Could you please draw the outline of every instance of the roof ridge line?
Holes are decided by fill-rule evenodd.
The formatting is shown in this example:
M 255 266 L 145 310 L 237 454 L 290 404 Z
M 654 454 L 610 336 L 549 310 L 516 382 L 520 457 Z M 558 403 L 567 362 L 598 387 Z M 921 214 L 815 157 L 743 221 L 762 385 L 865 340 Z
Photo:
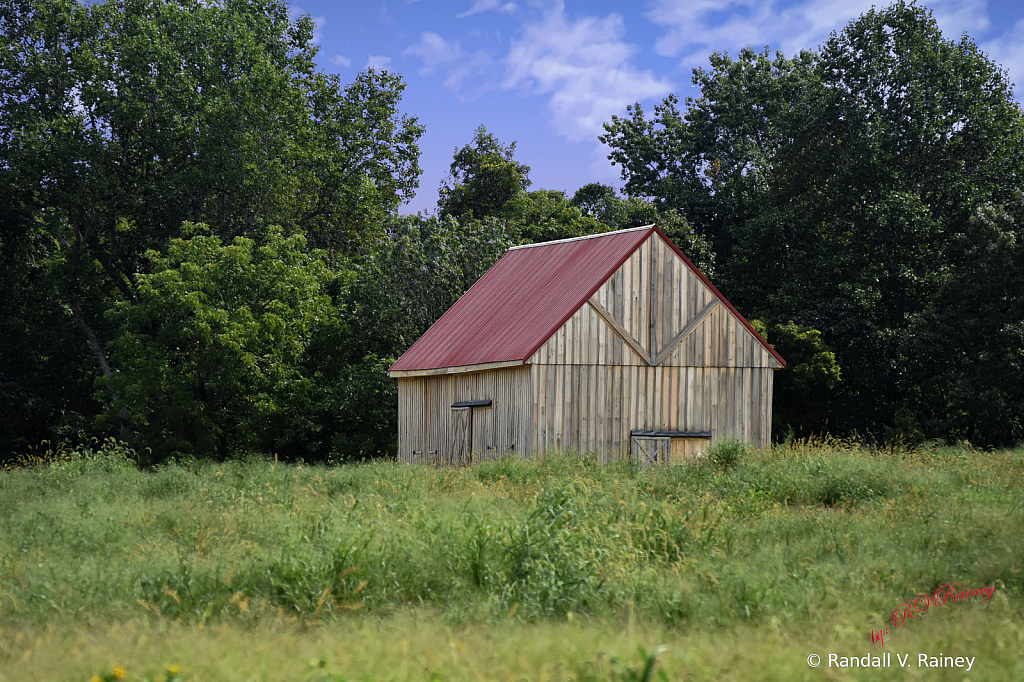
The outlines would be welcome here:
M 648 225 L 595 234 L 544 242 L 527 244 L 511 247 L 508 251 L 536 247 L 540 247 L 597 238 L 615 235 L 642 230 L 648 230 L 656 224 L 650 224 Z

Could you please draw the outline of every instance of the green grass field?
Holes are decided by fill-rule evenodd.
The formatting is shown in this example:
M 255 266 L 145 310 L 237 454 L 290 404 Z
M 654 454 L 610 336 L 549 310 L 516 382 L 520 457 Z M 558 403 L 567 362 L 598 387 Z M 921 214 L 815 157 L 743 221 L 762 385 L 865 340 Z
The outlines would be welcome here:
M 498 461 L 458 470 L 439 470 L 381 462 L 333 467 L 284 465 L 261 459 L 226 463 L 182 463 L 142 472 L 116 447 L 53 455 L 0 472 L 0 681 L 113 679 L 115 666 L 131 680 L 169 679 L 168 666 L 180 666 L 180 680 L 712 680 L 1024 680 L 1024 450 L 985 452 L 964 447 L 872 451 L 832 441 L 742 454 L 738 460 L 641 471 L 624 462 L 606 468 L 573 456 Z M 995 588 L 990 601 L 978 596 L 934 606 L 896 627 L 890 619 L 895 607 L 946 583 Z M 892 668 L 829 668 L 828 654 L 858 658 L 889 652 Z M 918 655 L 973 658 L 972 669 L 919 667 Z M 872 643 L 871 632 L 888 627 L 883 648 Z M 897 668 L 897 655 L 911 654 L 907 668 Z M 823 660 L 817 669 L 806 662 L 816 652 Z

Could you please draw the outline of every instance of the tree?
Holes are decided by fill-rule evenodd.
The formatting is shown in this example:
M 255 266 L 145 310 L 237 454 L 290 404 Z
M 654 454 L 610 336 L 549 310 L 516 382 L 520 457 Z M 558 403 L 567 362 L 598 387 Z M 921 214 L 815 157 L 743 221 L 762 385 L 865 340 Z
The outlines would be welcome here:
M 344 306 L 352 324 L 352 338 L 357 340 L 359 353 L 367 349 L 381 356 L 397 359 L 510 248 L 520 243 L 510 236 L 504 222 L 494 219 L 461 222 L 449 217 L 402 216 L 394 218 L 388 225 L 386 238 L 379 243 L 366 245 L 353 260 L 354 281 L 344 294 Z
M 787 362 L 787 368 L 779 376 L 774 385 L 774 394 L 772 427 L 774 440 L 781 441 L 791 437 L 803 437 L 827 432 L 830 420 L 836 412 L 839 385 L 842 380 L 842 374 L 834 353 L 823 341 L 821 331 L 802 327 L 790 321 L 786 324 L 768 323 L 755 319 L 750 321 L 757 330 Z
M 152 447 L 156 461 L 175 451 L 224 458 L 237 452 L 277 450 L 303 442 L 303 432 L 320 428 L 312 419 L 313 378 L 303 372 L 302 361 L 313 338 L 338 324 L 337 311 L 326 291 L 332 277 L 322 252 L 308 252 L 302 235 L 285 236 L 280 228 L 270 227 L 259 245 L 253 238 L 237 237 L 228 245 L 201 225 L 185 224 L 183 231 L 194 236 L 171 239 L 166 253 L 148 252 L 151 273 L 137 275 L 137 299 L 119 302 L 107 315 L 119 331 L 111 343 L 111 359 L 120 369 L 106 381 L 118 399 L 111 405 L 108 418 L 118 419 L 122 409 L 129 414 L 140 444 Z
M 401 216 L 388 223 L 385 239 L 364 245 L 353 259 L 352 280 L 342 291 L 339 303 L 348 324 L 333 337 L 322 336 L 310 352 L 308 366 L 315 366 L 325 388 L 317 403 L 321 406 L 318 418 L 333 453 L 355 459 L 394 453 L 397 446 L 397 384 L 387 376 L 387 369 L 511 247 L 517 244 L 504 221 L 493 218 L 458 221 L 451 217 Z
M 113 304 L 136 301 L 138 277 L 151 265 L 144 254 L 163 250 L 185 221 L 202 222 L 223 239 L 260 234 L 266 225 L 279 224 L 288 233 L 305 233 L 311 245 L 330 248 L 335 258 L 354 251 L 362 241 L 380 237 L 386 217 L 412 195 L 419 178 L 417 142 L 423 127 L 396 111 L 404 85 L 398 76 L 369 70 L 345 88 L 336 77 L 316 71 L 312 21 L 306 15 L 291 22 L 287 4 L 281 0 L 113 0 L 84 4 L 68 0 L 10 0 L 0 5 L 0 186 L 18 210 L 16 231 L 35 243 L 32 253 L 48 289 L 17 289 L 27 302 L 43 296 L 93 356 L 95 371 L 110 379 L 116 371 L 105 348 L 116 331 L 103 313 Z
M 704 274 L 710 278 L 715 276 L 714 252 L 708 239 L 697 233 L 686 219 L 675 208 L 659 211 L 655 205 L 637 197 L 620 198 L 614 187 L 597 183 L 591 183 L 578 189 L 572 200 L 573 205 L 579 207 L 583 213 L 616 230 L 655 224 L 671 239 Z
M 933 436 L 982 444 L 1010 445 L 1024 441 L 1024 241 L 1021 237 L 1022 207 L 1017 201 L 1013 206 L 981 206 L 965 225 L 963 231 L 952 235 L 948 251 L 955 266 L 943 274 L 937 295 L 911 320 L 907 336 L 907 364 L 902 384 L 904 389 L 893 432 L 911 441 Z
M 820 330 L 843 369 L 842 395 L 833 428 L 883 433 L 910 390 L 904 370 L 914 349 L 909 324 L 934 299 L 950 269 L 960 267 L 950 247 L 978 207 L 1002 204 L 1018 195 L 1024 164 L 1024 126 L 1005 74 L 966 37 L 957 42 L 944 39 L 927 9 L 901 2 L 883 10 L 872 10 L 830 37 L 817 53 L 803 52 L 792 59 L 744 49 L 734 62 L 726 55 L 713 55 L 711 72 L 694 72 L 702 93 L 681 115 L 673 97 L 664 102 L 649 121 L 637 107 L 629 119 L 613 118 L 603 139 L 613 148 L 612 159 L 621 164 L 628 191 L 650 195 L 661 205 L 677 206 L 714 243 L 723 290 L 740 307 L 757 315 Z
M 946 272 L 958 265 L 949 249 L 954 234 L 963 231 L 975 207 L 1002 202 L 1019 192 L 1024 146 L 1024 128 L 1006 76 L 966 37 L 958 43 L 945 40 L 926 9 L 897 4 L 884 11 L 871 11 L 824 44 L 816 63 L 817 78 L 808 85 L 804 103 L 782 122 L 783 138 L 793 141 L 773 154 L 770 178 L 757 193 L 767 209 L 737 230 L 733 265 L 727 276 L 743 301 L 771 299 L 775 314 L 823 330 L 843 369 L 848 393 L 841 413 L 853 419 L 842 426 L 880 432 L 896 418 L 895 410 L 911 387 L 904 373 L 913 346 L 908 324 L 933 299 Z
M 45 440 L 52 442 L 81 440 L 91 429 L 91 419 L 102 410 L 102 404 L 93 399 L 94 359 L 77 334 L 66 332 L 74 329 L 70 311 L 52 304 L 58 293 L 50 262 L 60 255 L 60 249 L 31 226 L 29 208 L 9 196 L 0 196 L 0 279 L 0 377 L 0 464 L 9 456 L 25 452 Z
M 609 231 L 609 226 L 593 217 L 585 214 L 566 199 L 564 192 L 555 190 L 538 190 L 531 192 L 527 192 L 507 202 L 502 210 L 502 214 L 508 222 L 510 230 L 526 242 L 536 243 L 583 236 Z
M 621 167 L 627 195 L 648 200 L 660 210 L 676 209 L 686 216 L 698 233 L 711 240 L 713 248 L 724 259 L 730 251 L 732 230 L 756 212 L 756 204 L 748 195 L 772 154 L 784 141 L 778 126 L 803 98 L 809 81 L 813 79 L 814 54 L 803 50 L 792 60 L 777 52 L 773 56 L 767 47 L 759 53 L 746 46 L 734 61 L 727 53 L 714 52 L 709 57 L 711 70 L 695 69 L 692 80 L 701 90 L 700 98 L 687 98 L 685 115 L 679 111 L 679 99 L 673 94 L 655 107 L 653 117 L 648 119 L 639 103 L 627 108 L 628 118 L 613 116 L 600 140 L 611 147 L 610 160 Z
M 184 220 L 206 220 L 216 232 L 231 238 L 260 220 L 323 229 L 343 227 L 346 215 L 372 199 L 392 210 L 415 190 L 418 174 L 416 141 L 423 128 L 394 111 L 403 86 L 397 76 L 367 71 L 343 91 L 338 78 L 315 70 L 311 20 L 306 15 L 291 23 L 286 4 L 277 0 L 229 0 L 223 3 L 113 0 L 94 4 L 19 0 L 7 4 L 0 15 L 3 30 L 2 151 L 8 165 L 18 164 L 24 189 L 39 193 L 39 205 L 57 212 L 94 252 L 107 256 L 112 278 L 131 269 L 130 257 L 142 257 L 137 242 L 167 237 Z M 113 232 L 119 219 L 130 221 L 131 234 Z
M 442 216 L 481 218 L 501 215 L 503 209 L 508 202 L 523 195 L 531 184 L 529 177 L 530 168 L 514 160 L 515 142 L 505 146 L 482 125 L 476 129 L 472 143 L 456 150 L 448 178 L 442 182 L 439 192 L 438 213 Z

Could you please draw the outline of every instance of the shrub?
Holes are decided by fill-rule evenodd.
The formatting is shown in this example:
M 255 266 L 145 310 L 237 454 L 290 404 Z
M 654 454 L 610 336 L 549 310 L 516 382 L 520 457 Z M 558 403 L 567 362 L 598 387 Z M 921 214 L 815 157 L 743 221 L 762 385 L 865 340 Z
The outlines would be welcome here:
M 708 452 L 708 459 L 716 466 L 724 470 L 733 467 L 742 459 L 748 458 L 752 455 L 753 451 L 750 445 L 740 441 L 730 439 L 719 441 L 712 445 Z
M 327 289 L 332 277 L 322 252 L 309 251 L 302 235 L 286 236 L 282 228 L 269 227 L 261 244 L 243 236 L 226 245 L 203 225 L 183 225 L 188 238 L 171 239 L 165 253 L 147 252 L 153 273 L 138 275 L 138 300 L 119 304 L 107 314 L 119 330 L 110 352 L 121 370 L 106 382 L 112 399 L 106 419 L 113 422 L 131 419 L 139 445 L 152 447 L 150 459 L 156 463 L 176 453 L 224 457 L 237 452 L 282 450 L 320 427 L 310 421 L 313 382 L 301 364 L 310 340 L 338 321 Z

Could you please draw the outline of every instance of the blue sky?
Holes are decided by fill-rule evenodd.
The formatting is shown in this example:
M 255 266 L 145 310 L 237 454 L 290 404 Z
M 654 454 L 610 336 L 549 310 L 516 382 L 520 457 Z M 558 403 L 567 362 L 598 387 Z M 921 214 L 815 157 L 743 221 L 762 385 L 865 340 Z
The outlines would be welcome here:
M 320 66 L 347 81 L 369 65 L 401 73 L 407 84 L 401 110 L 418 118 L 427 129 L 420 143 L 422 174 L 418 194 L 402 212 L 433 211 L 455 149 L 469 143 L 476 127 L 483 124 L 504 143 L 516 141 L 516 159 L 531 166 L 532 189 L 563 189 L 570 195 L 581 185 L 596 181 L 620 185 L 618 170 L 607 159 L 607 151 L 597 140 L 602 124 L 638 100 L 648 111 L 670 91 L 682 97 L 696 93 L 690 81 L 693 67 L 707 65 L 707 55 L 716 49 L 734 54 L 744 46 L 781 48 L 787 56 L 802 48 L 812 48 L 874 5 L 884 7 L 886 3 L 861 0 L 650 0 L 639 2 L 536 0 L 391 0 L 363 1 L 302 0 L 291 4 L 295 12 L 308 14 L 316 21 Z M 927 4 L 947 38 L 957 39 L 965 32 L 1019 84 L 1018 99 L 1024 90 L 1024 2 L 1003 0 L 935 0 Z

